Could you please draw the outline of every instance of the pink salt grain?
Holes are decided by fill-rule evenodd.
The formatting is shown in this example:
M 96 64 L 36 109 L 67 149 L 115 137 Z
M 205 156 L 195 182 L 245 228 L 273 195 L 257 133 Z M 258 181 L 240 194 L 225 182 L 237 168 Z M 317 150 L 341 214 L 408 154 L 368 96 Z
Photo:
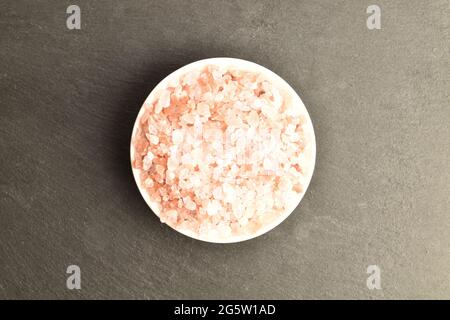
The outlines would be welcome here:
M 153 202 L 158 204 L 160 220 L 177 229 L 195 234 L 202 238 L 235 236 L 252 234 L 281 215 L 292 206 L 292 199 L 297 199 L 304 189 L 298 178 L 304 174 L 299 160 L 302 156 L 307 142 L 303 135 L 304 120 L 300 112 L 283 91 L 260 74 L 231 68 L 225 69 L 211 65 L 183 75 L 153 97 L 146 108 L 132 141 L 137 154 L 132 166 L 139 171 L 143 188 Z

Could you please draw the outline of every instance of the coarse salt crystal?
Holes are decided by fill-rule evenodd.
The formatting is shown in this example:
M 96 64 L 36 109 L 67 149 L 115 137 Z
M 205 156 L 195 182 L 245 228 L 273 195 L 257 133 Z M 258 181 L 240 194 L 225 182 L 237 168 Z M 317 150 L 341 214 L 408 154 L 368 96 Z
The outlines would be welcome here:
M 152 164 L 154 157 L 153 153 L 149 151 L 145 157 L 144 156 L 143 163 L 143 169 L 145 170 L 149 170 Z
M 155 145 L 159 143 L 159 137 L 155 135 L 149 134 L 148 133 L 147 137 L 151 144 Z
M 220 203 L 216 200 L 213 200 L 209 201 L 207 206 L 206 209 L 207 213 L 209 216 L 213 216 L 218 214 L 221 208 L 221 207 Z
M 180 144 L 183 140 L 183 132 L 180 130 L 174 130 L 172 133 L 172 140 L 175 145 L 176 145 Z

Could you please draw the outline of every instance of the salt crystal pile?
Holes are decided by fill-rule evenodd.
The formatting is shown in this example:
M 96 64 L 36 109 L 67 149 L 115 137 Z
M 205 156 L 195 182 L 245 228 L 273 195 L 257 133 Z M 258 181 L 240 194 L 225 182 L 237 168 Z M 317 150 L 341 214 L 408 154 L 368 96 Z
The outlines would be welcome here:
M 214 239 L 253 234 L 295 206 L 305 187 L 301 182 L 304 171 L 301 161 L 307 140 L 304 134 L 305 117 L 289 95 L 261 74 L 230 67 L 225 68 L 214 65 L 209 65 L 200 69 L 189 72 L 172 81 L 143 105 L 145 109 L 132 139 L 134 150 L 133 169 L 138 170 L 142 188 L 149 196 L 161 221 L 182 232 L 195 235 L 203 239 Z

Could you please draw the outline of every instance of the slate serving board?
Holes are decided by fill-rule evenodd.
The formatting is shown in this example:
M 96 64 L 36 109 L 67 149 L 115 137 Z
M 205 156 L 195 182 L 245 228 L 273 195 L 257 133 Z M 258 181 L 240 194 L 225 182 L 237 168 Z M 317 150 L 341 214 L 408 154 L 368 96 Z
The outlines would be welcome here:
M 136 1 L 1 1 L 0 9 L 0 298 L 286 298 L 450 298 L 450 169 L 450 138 L 449 1 L 375 1 L 381 8 L 381 30 L 369 30 L 366 25 L 368 1 Z M 146 96 L 163 77 L 187 63 L 203 58 L 221 56 L 242 58 L 264 65 L 286 79 L 300 94 L 314 122 L 318 149 L 316 170 L 308 192 L 299 207 L 282 225 L 265 235 L 251 241 L 229 245 L 213 245 L 189 239 L 160 224 L 139 195 L 130 170 L 129 141 L 135 117 Z M 81 30 L 69 30 L 66 26 L 68 4 L 77 4 L 81 10 Z M 81 270 L 81 290 L 68 290 L 66 284 L 68 265 L 78 265 Z M 381 290 L 369 290 L 366 284 L 368 265 L 378 265 L 381 271 Z

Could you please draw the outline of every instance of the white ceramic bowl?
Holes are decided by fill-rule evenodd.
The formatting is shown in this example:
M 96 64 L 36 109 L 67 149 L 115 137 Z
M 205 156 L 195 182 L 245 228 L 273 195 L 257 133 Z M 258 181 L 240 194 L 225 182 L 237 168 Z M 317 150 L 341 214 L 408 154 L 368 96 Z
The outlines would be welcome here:
M 286 210 L 281 214 L 271 223 L 261 227 L 258 231 L 253 234 L 242 236 L 232 236 L 228 238 L 217 238 L 219 239 L 203 238 L 196 234 L 183 230 L 175 230 L 187 236 L 203 241 L 215 243 L 233 243 L 248 240 L 259 236 L 273 229 L 287 218 L 299 204 L 309 185 L 314 170 L 316 153 L 316 145 L 314 132 L 311 120 L 307 111 L 301 99 L 292 87 L 278 75 L 264 67 L 255 63 L 240 59 L 230 58 L 210 58 L 191 63 L 171 73 L 158 84 L 150 93 L 143 105 L 152 100 L 155 93 L 164 88 L 174 79 L 178 79 L 183 75 L 195 69 L 201 69 L 208 65 L 214 65 L 226 67 L 230 67 L 262 74 L 275 85 L 291 95 L 293 103 L 299 108 L 307 120 L 303 127 L 307 142 L 304 154 L 304 161 L 302 166 L 304 170 L 305 174 L 300 181 L 304 189 L 303 193 L 299 194 L 298 198 L 293 207 Z M 133 174 L 140 192 L 142 196 L 152 211 L 159 217 L 158 206 L 150 198 L 145 189 L 141 187 L 141 183 L 139 175 L 139 170 L 132 168 Z M 142 107 L 135 122 L 132 134 L 131 143 L 139 125 L 141 118 L 145 111 L 145 107 Z M 133 163 L 135 151 L 132 142 L 130 147 L 131 164 Z

